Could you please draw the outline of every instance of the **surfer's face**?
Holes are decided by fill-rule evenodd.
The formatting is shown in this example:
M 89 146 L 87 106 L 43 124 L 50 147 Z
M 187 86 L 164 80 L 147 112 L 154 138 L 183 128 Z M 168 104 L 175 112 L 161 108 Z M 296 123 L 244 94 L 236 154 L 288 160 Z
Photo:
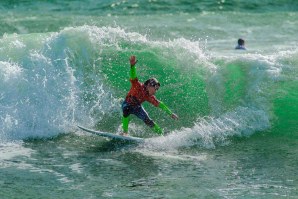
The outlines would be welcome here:
M 153 86 L 149 85 L 147 86 L 147 90 L 150 96 L 154 95 L 159 88 L 159 86 L 157 85 Z

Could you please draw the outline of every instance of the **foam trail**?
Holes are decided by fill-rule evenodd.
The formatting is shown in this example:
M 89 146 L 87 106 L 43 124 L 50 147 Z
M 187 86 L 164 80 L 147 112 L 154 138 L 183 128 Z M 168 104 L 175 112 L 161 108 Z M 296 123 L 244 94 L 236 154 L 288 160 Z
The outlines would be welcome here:
M 158 137 L 149 139 L 143 147 L 155 150 L 169 150 L 169 151 L 183 147 L 188 147 L 197 146 L 205 148 L 214 148 L 218 145 L 225 145 L 230 137 L 237 136 L 248 136 L 257 131 L 261 131 L 266 129 L 270 127 L 270 123 L 268 118 L 265 112 L 258 110 L 250 110 L 245 107 L 239 107 L 238 109 L 232 112 L 227 113 L 218 118 L 214 118 L 210 117 L 200 119 L 193 127 L 189 128 L 183 128 L 179 130 L 174 131 L 170 134 L 163 137 Z

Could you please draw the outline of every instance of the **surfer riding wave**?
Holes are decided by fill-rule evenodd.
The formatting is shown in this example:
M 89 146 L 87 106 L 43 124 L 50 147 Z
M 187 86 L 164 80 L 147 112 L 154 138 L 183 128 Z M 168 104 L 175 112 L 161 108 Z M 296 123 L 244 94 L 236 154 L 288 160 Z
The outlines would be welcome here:
M 128 135 L 128 128 L 131 114 L 135 115 L 142 120 L 143 120 L 146 125 L 153 129 L 153 131 L 159 135 L 164 135 L 162 128 L 159 127 L 157 123 L 152 120 L 141 104 L 145 101 L 147 101 L 155 106 L 160 108 L 168 114 L 174 119 L 178 119 L 178 116 L 174 113 L 161 101 L 160 101 L 154 96 L 156 92 L 160 87 L 160 84 L 156 78 L 151 78 L 144 82 L 144 84 L 140 82 L 137 77 L 136 69 L 136 65 L 137 61 L 135 56 L 130 56 L 130 77 L 131 87 L 126 97 L 124 102 L 122 104 L 122 109 L 123 113 L 122 122 L 123 131 L 122 135 Z

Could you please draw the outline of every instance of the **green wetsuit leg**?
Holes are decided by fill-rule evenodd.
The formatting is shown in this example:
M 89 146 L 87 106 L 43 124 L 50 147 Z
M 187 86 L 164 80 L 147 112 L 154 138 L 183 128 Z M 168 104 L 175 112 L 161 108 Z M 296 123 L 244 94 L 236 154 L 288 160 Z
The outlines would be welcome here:
M 123 133 L 128 133 L 128 129 L 129 121 L 130 119 L 128 115 L 128 117 L 124 117 L 123 115 L 122 120 Z
M 163 135 L 163 131 L 162 128 L 160 128 L 155 122 L 153 127 L 152 127 L 154 132 L 159 135 Z

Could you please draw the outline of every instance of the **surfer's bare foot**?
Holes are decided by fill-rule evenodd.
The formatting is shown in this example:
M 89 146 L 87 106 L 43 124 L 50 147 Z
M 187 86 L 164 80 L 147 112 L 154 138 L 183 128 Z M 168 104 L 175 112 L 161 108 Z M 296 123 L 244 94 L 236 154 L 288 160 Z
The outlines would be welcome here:
M 123 136 L 128 136 L 128 133 L 123 132 L 121 133 L 119 134 Z

